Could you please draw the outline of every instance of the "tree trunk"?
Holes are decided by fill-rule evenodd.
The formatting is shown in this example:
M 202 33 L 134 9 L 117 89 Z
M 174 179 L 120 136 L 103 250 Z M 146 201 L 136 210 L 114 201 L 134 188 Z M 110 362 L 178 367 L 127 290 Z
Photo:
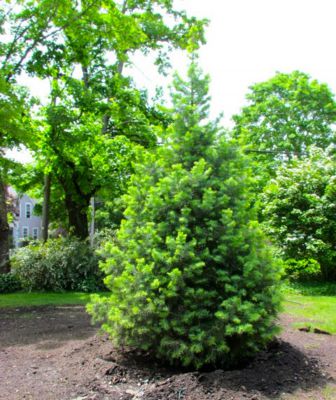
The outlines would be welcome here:
M 42 239 L 45 243 L 48 239 L 49 216 L 50 200 L 51 178 L 51 174 L 49 173 L 44 176 L 44 198 L 43 202 L 42 219 Z
M 10 272 L 9 251 L 9 235 L 10 231 L 7 219 L 6 191 L 5 186 L 0 177 L 0 273 L 5 273 Z
M 89 234 L 88 223 L 88 219 L 87 214 L 90 202 L 90 197 L 83 199 L 83 203 L 79 204 L 73 201 L 72 197 L 66 194 L 65 201 L 66 206 L 69 220 L 69 226 L 72 234 L 83 240 L 88 238 Z
M 91 213 L 90 230 L 90 244 L 92 248 L 94 244 L 95 224 L 95 199 L 93 196 L 90 201 L 91 205 Z

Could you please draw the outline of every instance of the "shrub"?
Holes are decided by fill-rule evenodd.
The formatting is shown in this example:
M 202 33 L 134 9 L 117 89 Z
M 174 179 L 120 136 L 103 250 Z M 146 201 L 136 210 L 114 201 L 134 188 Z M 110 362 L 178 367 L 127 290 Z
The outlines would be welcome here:
M 271 235 L 281 250 L 284 259 L 296 259 L 296 266 L 311 265 L 304 260 L 314 259 L 320 266 L 322 276 L 325 280 L 336 281 L 336 255 L 335 242 L 336 220 L 336 203 L 335 199 L 336 189 L 336 167 L 335 160 L 329 153 L 316 149 L 304 160 L 294 160 L 288 165 L 279 169 L 276 178 L 266 187 L 263 199 L 263 213 L 266 231 Z
M 21 285 L 20 281 L 17 276 L 11 273 L 7 273 L 3 274 L 0 274 L 0 293 L 10 293 L 18 291 L 21 289 Z
M 188 84 L 178 80 L 174 103 L 178 111 L 166 145 L 155 155 L 147 155 L 138 167 L 125 201 L 127 205 L 124 219 L 113 243 L 106 244 L 107 261 L 102 265 L 107 275 L 105 282 L 111 291 L 111 297 L 102 299 L 96 296 L 88 308 L 95 318 L 105 322 L 103 326 L 117 344 L 128 345 L 144 350 L 169 363 L 199 368 L 205 365 L 229 366 L 255 353 L 271 339 L 276 331 L 274 320 L 279 306 L 278 281 L 278 267 L 251 210 L 247 188 L 249 180 L 246 164 L 234 145 L 227 143 L 224 138 L 217 140 L 219 133 L 215 123 L 200 124 L 207 118 L 208 99 L 206 92 L 207 80 L 199 77 L 199 70 L 192 64 Z
M 313 259 L 303 259 L 299 260 L 293 259 L 289 259 L 284 261 L 284 270 L 285 274 L 290 280 L 304 282 L 313 281 L 317 281 L 321 279 L 321 272 L 319 263 Z
M 14 254 L 11 261 L 12 267 L 22 283 L 23 288 L 30 291 L 35 290 L 56 291 L 77 290 L 90 292 L 100 290 L 103 286 L 103 276 L 98 267 L 98 257 L 90 247 L 88 243 L 79 240 L 75 238 L 59 238 L 55 239 L 49 239 L 45 244 L 39 243 L 32 243 L 25 247 L 17 250 Z

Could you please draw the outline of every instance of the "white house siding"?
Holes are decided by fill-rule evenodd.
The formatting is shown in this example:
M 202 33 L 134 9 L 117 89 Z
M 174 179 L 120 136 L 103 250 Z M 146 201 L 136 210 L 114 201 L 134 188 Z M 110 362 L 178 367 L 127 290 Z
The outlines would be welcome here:
M 41 239 L 41 234 L 42 220 L 40 216 L 35 216 L 34 213 L 35 200 L 26 195 L 22 195 L 18 200 L 18 205 L 19 215 L 15 219 L 13 229 L 13 238 L 15 247 L 19 247 L 23 239 L 25 239 L 25 234 L 27 239 L 32 239 L 36 232 L 36 239 Z M 30 206 L 30 213 L 27 213 L 27 204 L 29 209 Z

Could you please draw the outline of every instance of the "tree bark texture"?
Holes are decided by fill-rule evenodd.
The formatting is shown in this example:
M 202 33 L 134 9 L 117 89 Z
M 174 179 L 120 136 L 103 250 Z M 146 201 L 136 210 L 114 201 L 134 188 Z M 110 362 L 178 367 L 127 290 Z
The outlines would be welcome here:
M 83 240 L 89 237 L 88 220 L 87 213 L 90 202 L 90 197 L 81 199 L 83 200 L 83 204 L 79 204 L 74 201 L 71 196 L 66 194 L 65 201 L 66 206 L 69 220 L 69 225 L 71 230 L 74 235 Z
M 49 217 L 50 201 L 51 179 L 51 174 L 49 173 L 44 176 L 44 197 L 43 201 L 42 218 L 42 239 L 45 243 L 48 239 Z
M 6 191 L 5 183 L 0 179 L 0 273 L 5 273 L 10 272 L 9 251 L 9 235 L 10 231 L 7 219 Z

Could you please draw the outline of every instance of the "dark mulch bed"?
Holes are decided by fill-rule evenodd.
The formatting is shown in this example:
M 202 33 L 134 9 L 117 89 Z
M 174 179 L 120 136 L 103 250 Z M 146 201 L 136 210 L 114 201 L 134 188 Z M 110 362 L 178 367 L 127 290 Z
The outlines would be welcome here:
M 281 316 L 281 323 L 284 327 L 283 333 L 269 347 L 248 364 L 239 369 L 227 371 L 219 370 L 203 372 L 190 372 L 167 369 L 157 364 L 143 355 L 131 350 L 115 350 L 106 336 L 98 332 L 98 328 L 90 325 L 90 319 L 81 306 L 64 306 L 60 307 L 43 307 L 0 310 L 0 399 L 7 400 L 27 399 L 40 400 L 108 400 L 129 400 L 133 399 L 154 400 L 230 400 L 246 399 L 255 400 L 283 398 L 290 399 L 322 399 L 323 388 L 328 384 L 329 393 L 335 393 L 336 399 L 336 336 L 331 336 L 299 331 L 291 327 L 292 320 L 287 316 Z

